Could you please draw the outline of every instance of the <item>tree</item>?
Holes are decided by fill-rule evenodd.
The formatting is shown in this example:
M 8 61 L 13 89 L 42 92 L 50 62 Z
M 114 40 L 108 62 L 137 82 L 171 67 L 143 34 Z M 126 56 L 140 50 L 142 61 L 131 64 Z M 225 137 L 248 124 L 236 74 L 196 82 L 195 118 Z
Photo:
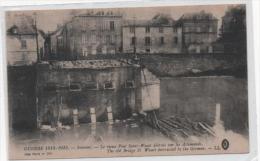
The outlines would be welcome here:
M 161 25 L 167 25 L 171 24 L 173 20 L 170 16 L 170 15 L 165 14 L 161 13 L 158 13 L 160 14 L 156 14 L 152 19 L 152 23 L 154 24 Z
M 229 53 L 235 53 L 246 56 L 247 51 L 246 30 L 246 12 L 245 5 L 238 5 L 233 7 L 228 9 L 228 10 L 222 18 L 222 25 L 220 31 L 220 35 L 219 42 L 221 42 L 224 46 L 224 52 Z

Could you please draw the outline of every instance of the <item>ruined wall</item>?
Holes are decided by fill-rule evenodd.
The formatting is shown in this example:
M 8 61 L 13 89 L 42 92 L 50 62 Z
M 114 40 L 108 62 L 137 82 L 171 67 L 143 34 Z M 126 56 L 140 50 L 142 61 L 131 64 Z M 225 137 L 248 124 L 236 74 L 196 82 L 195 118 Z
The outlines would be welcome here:
M 197 73 L 207 71 L 213 70 L 234 69 L 246 65 L 246 59 L 242 59 L 237 55 L 235 54 L 226 53 L 222 54 L 179 54 L 165 55 L 161 54 L 151 55 L 146 54 L 144 55 L 140 55 L 142 64 L 156 75 L 161 77 L 168 76 L 177 76 L 185 74 L 193 73 Z M 247 72 L 245 71 L 238 71 L 241 72 Z
M 225 128 L 240 132 L 248 128 L 248 112 L 247 82 L 245 79 L 241 79 L 232 77 L 221 76 L 213 77 L 194 77 L 172 78 L 167 78 L 161 79 L 161 100 L 160 117 L 168 117 L 173 114 L 184 116 L 187 116 L 189 119 L 197 121 L 204 121 L 212 125 L 214 123 L 215 115 L 215 111 L 216 103 L 221 103 L 221 119 L 224 123 Z
M 134 81 L 135 68 L 127 67 L 114 67 L 102 69 L 50 69 L 48 65 L 42 65 L 38 67 L 37 85 L 38 87 L 38 97 L 39 101 L 38 105 L 40 122 L 45 123 L 49 123 L 49 120 L 56 120 L 59 114 L 59 108 L 62 109 L 60 114 L 61 120 L 65 123 L 72 123 L 72 109 L 79 109 L 79 114 L 80 122 L 90 122 L 90 114 L 89 107 L 95 107 L 96 109 L 97 121 L 107 121 L 106 108 L 108 106 L 112 106 L 113 113 L 115 119 L 119 119 L 126 118 L 131 115 L 131 111 L 135 108 L 135 99 L 134 88 L 126 85 L 126 81 Z M 49 84 L 55 84 L 61 87 L 60 90 L 49 90 L 45 87 Z M 80 90 L 72 90 L 68 87 L 71 85 L 76 85 L 80 86 Z M 105 82 L 113 82 L 113 87 L 105 88 Z M 91 85 L 93 87 L 93 82 L 97 88 L 90 88 Z M 53 118 L 48 117 L 48 114 L 53 114 Z
M 136 83 L 137 81 L 136 93 L 136 97 L 137 101 L 136 109 L 140 112 L 155 110 L 160 108 L 160 79 L 158 78 L 147 69 L 146 68 L 142 68 L 144 69 L 141 69 L 136 78 L 137 78 Z

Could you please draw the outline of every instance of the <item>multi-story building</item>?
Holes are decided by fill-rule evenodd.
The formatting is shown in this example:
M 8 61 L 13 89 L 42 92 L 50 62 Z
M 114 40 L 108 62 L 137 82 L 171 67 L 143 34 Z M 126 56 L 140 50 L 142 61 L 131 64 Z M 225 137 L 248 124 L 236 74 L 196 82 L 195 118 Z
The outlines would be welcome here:
M 223 51 L 227 53 L 246 53 L 247 49 L 246 44 L 246 12 L 245 5 L 235 5 L 237 6 L 233 6 L 229 7 L 225 14 L 222 18 L 222 24 L 220 30 L 220 34 L 219 43 L 223 45 Z
M 37 52 L 39 56 L 39 60 L 43 54 L 44 50 L 43 46 L 44 40 L 37 32 L 35 25 L 32 18 L 24 15 L 16 15 L 14 19 L 14 23 L 8 27 L 7 32 L 6 42 L 7 46 L 7 64 L 12 66 L 31 65 L 37 61 Z
M 101 12 L 94 13 L 90 12 L 86 14 L 82 14 L 77 16 L 74 16 L 71 21 L 65 24 L 61 34 L 57 36 L 57 51 L 58 55 L 63 56 L 66 58 L 78 59 L 84 57 L 88 55 L 103 54 L 113 54 L 117 53 L 121 51 L 121 29 L 122 17 L 120 14 L 116 14 L 112 12 L 107 12 L 99 11 Z
M 58 32 L 51 36 L 50 41 L 50 47 L 52 54 L 58 59 L 64 60 L 83 59 L 90 55 L 102 54 L 129 53 L 135 53 L 139 54 L 148 53 L 160 53 L 164 54 L 179 53 L 213 53 L 213 46 L 217 39 L 218 21 L 212 14 L 202 11 L 197 13 L 185 14 L 177 21 L 175 21 L 169 17 L 162 17 L 158 16 L 150 20 L 126 20 L 123 22 L 123 15 L 100 11 L 96 13 L 90 12 L 75 16 L 68 22 L 64 24 Z
M 138 21 L 134 20 L 132 21 L 126 21 L 122 28 L 123 38 L 123 52 L 126 53 L 135 53 L 139 54 L 146 53 L 162 53 L 166 54 L 175 53 L 181 53 L 182 45 L 182 35 L 181 27 L 176 27 L 174 21 L 170 21 L 169 23 L 165 24 L 159 23 L 155 23 L 152 21 Z
M 212 13 L 207 13 L 203 11 L 200 11 L 202 12 L 185 14 L 178 20 L 177 24 L 182 27 L 182 42 L 183 52 L 194 53 L 212 53 L 213 51 L 212 43 L 216 42 L 217 37 L 218 25 L 218 19 L 211 14 Z

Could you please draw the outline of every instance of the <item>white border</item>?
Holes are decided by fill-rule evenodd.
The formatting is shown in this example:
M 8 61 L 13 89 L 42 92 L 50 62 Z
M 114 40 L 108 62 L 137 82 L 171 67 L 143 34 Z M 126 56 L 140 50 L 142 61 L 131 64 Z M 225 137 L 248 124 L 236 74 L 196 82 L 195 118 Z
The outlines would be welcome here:
M 174 6 L 191 5 L 226 4 L 247 3 L 247 29 L 248 33 L 247 37 L 248 43 L 248 77 L 249 111 L 250 154 L 214 155 L 199 155 L 177 156 L 142 157 L 105 158 L 96 158 L 76 159 L 77 160 L 94 160 L 99 161 L 103 160 L 114 161 L 120 160 L 135 161 L 146 160 L 153 161 L 157 160 L 180 161 L 257 161 L 257 143 L 256 102 L 258 106 L 260 101 L 255 99 L 256 97 L 255 92 L 259 98 L 260 81 L 259 76 L 260 67 L 259 63 L 260 57 L 258 54 L 253 54 L 259 52 L 259 36 L 260 38 L 259 29 L 259 4 L 260 6 L 259 0 L 202 0 L 162 0 L 158 1 L 154 0 L 136 0 L 132 1 L 118 0 L 78 0 L 33 0 L 28 1 L 8 0 L 0 1 L 0 6 L 2 6 L 0 14 L 1 29 L 0 36 L 0 49 L 1 54 L 0 63 L 3 67 L 0 67 L 0 90 L 0 101 L 0 124 L 0 145 L 1 149 L 0 154 L 1 160 L 7 160 L 7 148 L 2 148 L 7 146 L 7 115 L 8 117 L 7 108 L 7 91 L 6 80 L 7 77 L 6 72 L 5 45 L 5 32 L 3 11 L 10 10 L 21 10 L 44 9 L 52 9 L 95 8 L 110 8 L 154 6 L 161 6 L 174 5 Z M 66 159 L 68 161 L 76 160 L 74 159 Z M 252 12 L 253 7 L 255 12 Z M 58 4 L 60 5 L 53 5 Z

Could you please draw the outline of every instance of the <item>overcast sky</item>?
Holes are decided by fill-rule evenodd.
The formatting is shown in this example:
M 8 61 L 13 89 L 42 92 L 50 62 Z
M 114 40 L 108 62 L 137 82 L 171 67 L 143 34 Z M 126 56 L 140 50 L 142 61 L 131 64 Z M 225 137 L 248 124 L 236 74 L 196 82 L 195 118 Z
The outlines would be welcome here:
M 202 6 L 180 6 L 168 7 L 170 6 L 164 7 L 150 7 L 128 8 L 124 8 L 102 9 L 92 9 L 91 10 L 95 12 L 100 11 L 110 11 L 119 12 L 123 14 L 125 19 L 133 19 L 133 17 L 136 17 L 136 19 L 150 19 L 155 15 L 158 13 L 162 13 L 166 14 L 171 15 L 172 18 L 176 20 L 182 16 L 183 14 L 188 13 L 198 12 L 202 10 L 212 13 L 215 17 L 219 19 L 219 27 L 221 23 L 221 17 L 223 16 L 230 5 L 204 5 Z M 55 30 L 57 25 L 70 20 L 72 16 L 71 15 L 72 13 L 77 14 L 82 13 L 86 13 L 91 9 L 89 9 L 71 10 L 67 9 L 65 10 L 47 10 L 25 11 L 16 11 L 8 12 L 6 16 L 7 16 L 7 27 L 12 25 L 14 20 L 13 18 L 16 14 L 20 14 L 31 15 L 35 12 L 36 12 L 37 18 L 37 22 L 38 28 L 42 29 L 46 32 Z

